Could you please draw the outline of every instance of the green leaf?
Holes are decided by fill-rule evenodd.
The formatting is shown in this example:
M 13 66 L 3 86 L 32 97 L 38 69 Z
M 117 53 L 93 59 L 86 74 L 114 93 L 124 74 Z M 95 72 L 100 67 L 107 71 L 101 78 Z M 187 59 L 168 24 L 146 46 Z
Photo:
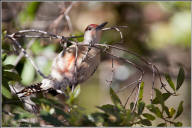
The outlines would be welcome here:
M 166 123 L 161 123 L 156 126 L 158 127 L 162 127 L 166 126 Z
M 165 101 L 172 95 L 169 93 L 164 93 L 162 94 L 163 100 L 164 101 Z
M 27 60 L 27 62 L 26 60 L 21 74 L 22 82 L 21 80 L 22 84 L 27 85 L 28 85 L 34 80 L 35 74 L 35 70 L 33 66 L 29 60 Z
M 6 87 L 2 86 L 2 95 L 9 99 L 13 98 L 12 97 L 11 93 Z
M 13 114 L 15 115 L 14 118 L 16 120 L 25 119 L 23 118 L 27 119 L 25 118 L 32 118 L 36 116 L 34 114 L 27 111 L 20 107 L 18 107 L 14 110 Z
M 2 70 L 9 70 L 14 68 L 16 66 L 9 64 L 5 65 L 4 64 L 2 68 L 4 69 Z
M 55 126 L 64 126 L 64 124 L 59 120 L 47 112 L 45 111 L 41 111 L 40 113 L 40 117 L 45 121 Z
M 174 126 L 179 127 L 183 126 L 182 125 L 182 123 L 181 122 L 178 122 L 174 123 Z
M 165 74 L 165 77 L 171 88 L 175 91 L 175 86 L 170 76 L 168 75 L 170 74 Z
M 177 111 L 176 115 L 174 119 L 175 119 L 181 115 L 183 111 L 183 101 L 181 101 L 177 110 Z
M 2 76 L 3 74 L 3 80 L 4 78 L 10 81 L 20 81 L 21 79 L 17 73 L 9 71 L 3 71 Z
M 15 116 L 14 119 L 17 120 L 29 118 L 31 118 L 35 117 L 35 115 L 31 113 L 27 112 L 23 112 L 21 113 L 14 113 Z
M 142 115 L 149 120 L 155 120 L 155 117 L 152 115 L 148 113 L 146 113 L 142 114 Z
M 169 108 L 166 106 L 164 106 L 164 109 L 169 119 L 170 117 L 171 119 L 170 111 L 169 113 Z
M 177 85 L 176 90 L 178 90 L 181 86 L 184 81 L 185 77 L 184 69 L 181 67 L 180 68 L 177 79 Z
M 22 25 L 26 25 L 24 24 L 29 23 L 34 20 L 36 11 L 37 11 L 40 4 L 40 2 L 29 2 L 26 4 L 26 8 L 25 6 L 24 10 L 21 11 L 18 16 L 19 23 Z
M 57 115 L 63 115 L 65 119 L 70 119 L 70 115 L 62 110 L 62 109 L 55 107 L 55 111 Z
M 111 114 L 112 114 L 116 111 L 117 112 L 118 111 L 119 112 L 118 108 L 116 106 L 109 104 L 107 104 L 100 107 L 98 105 L 97 108 L 98 108 L 106 113 Z
M 80 85 L 76 86 L 73 92 L 73 98 L 75 99 L 79 96 L 80 92 Z
M 175 113 L 175 109 L 174 108 L 170 108 L 170 109 L 166 106 L 164 106 L 164 109 L 168 117 L 166 118 L 172 118 Z
M 138 105 L 138 113 L 139 115 L 142 114 L 143 110 L 144 110 L 145 104 L 144 102 L 139 102 Z
M 96 126 L 101 126 L 103 123 L 105 118 L 106 120 L 108 117 L 108 115 L 104 113 L 96 112 L 94 113 L 93 113 L 90 115 L 89 115 L 88 119 L 93 122 L 94 122 Z
M 145 119 L 143 119 L 142 121 L 141 119 L 141 124 L 148 126 L 151 126 L 152 124 L 149 120 Z
M 156 95 L 155 99 L 152 100 L 152 104 L 161 104 L 163 108 L 164 104 L 164 101 L 167 100 L 170 95 L 171 94 L 165 94 L 167 93 L 163 94 L 157 89 L 155 87 L 154 89 L 156 93 Z
M 49 99 L 47 98 L 33 98 L 32 96 L 31 100 L 33 101 L 37 104 L 42 104 L 40 103 L 46 104 L 50 106 L 57 105 L 59 107 L 63 107 L 63 105 L 58 102 L 59 101 Z
M 154 106 L 153 104 L 149 104 L 151 105 L 147 105 L 147 109 L 155 114 L 156 116 L 161 118 L 162 116 L 161 112 L 159 108 Z
M 69 94 L 69 99 L 67 101 L 68 104 L 72 104 L 70 103 L 74 102 L 75 99 L 79 96 L 80 92 L 80 85 L 79 85 L 75 87 L 74 91 L 70 91 Z
M 39 40 L 35 40 L 32 46 L 31 45 L 31 49 L 33 53 L 33 54 L 37 55 L 41 53 L 43 50 L 44 49 Z
M 162 104 L 164 103 L 163 100 L 162 94 L 158 89 L 154 88 L 154 89 L 156 93 L 156 97 L 161 105 Z
M 143 97 L 143 91 L 144 83 L 143 81 L 140 85 L 139 98 L 138 102 L 139 101 L 141 101 Z
M 176 110 L 174 108 L 170 108 L 169 111 L 171 117 L 173 117 L 174 113 L 175 115 Z
M 114 89 L 110 88 L 110 94 L 112 101 L 115 105 L 121 104 L 122 106 L 122 104 L 119 98 L 113 90 Z
M 159 104 L 160 103 L 157 97 L 156 98 L 152 100 L 152 104 Z
M 3 53 L 1 54 L 2 62 L 5 61 L 5 60 L 7 56 L 7 54 L 5 53 Z
M 132 110 L 134 106 L 134 103 L 132 101 L 130 104 L 130 110 Z
M 40 127 L 40 124 L 38 123 L 30 123 L 21 121 L 21 122 L 18 123 L 20 124 L 19 127 Z

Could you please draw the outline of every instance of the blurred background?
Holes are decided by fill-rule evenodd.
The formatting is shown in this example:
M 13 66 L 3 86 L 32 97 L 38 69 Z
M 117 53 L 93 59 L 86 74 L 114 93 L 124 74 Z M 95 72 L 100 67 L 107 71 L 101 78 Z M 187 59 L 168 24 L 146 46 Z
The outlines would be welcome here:
M 2 32 L 3 36 L 7 33 L 9 34 L 14 33 L 20 30 L 29 29 L 33 29 L 44 30 L 51 33 L 67 36 L 74 35 L 81 35 L 88 24 L 99 24 L 108 21 L 107 27 L 116 26 L 127 25 L 129 28 L 121 28 L 124 38 L 123 44 L 117 46 L 132 51 L 148 59 L 152 62 L 157 65 L 162 75 L 165 73 L 169 73 L 175 84 L 180 65 L 182 65 L 185 71 L 185 81 L 179 93 L 179 97 L 168 100 L 167 104 L 176 108 L 181 100 L 184 100 L 184 112 L 178 120 L 182 121 L 184 126 L 190 126 L 191 104 L 191 31 L 191 10 L 190 8 L 191 2 L 139 2 L 135 3 L 121 2 L 38 2 L 2 2 Z M 87 81 L 81 85 L 81 92 L 77 101 L 80 106 L 84 107 L 86 112 L 88 113 L 96 111 L 96 106 L 108 103 L 111 103 L 109 92 L 109 88 L 106 81 L 112 79 L 111 57 L 103 54 L 101 63 L 95 74 Z M 40 39 L 21 39 L 21 44 L 33 58 L 44 74 L 49 75 L 53 58 L 62 50 L 58 40 Z M 2 37 L 2 53 L 6 53 L 9 55 L 4 62 L 6 64 L 17 64 L 16 69 L 21 77 L 22 79 L 21 84 L 26 86 L 32 83 L 39 82 L 42 78 L 37 74 L 29 61 L 24 56 L 21 60 L 17 61 L 18 54 L 20 54 L 18 50 L 14 50 L 11 41 Z M 114 66 L 115 70 L 112 87 L 116 90 L 127 85 L 138 78 L 138 71 L 133 67 L 114 59 Z M 144 83 L 144 100 L 148 103 L 150 103 L 150 95 L 152 84 L 152 73 L 151 68 L 146 65 L 140 60 L 129 54 L 118 50 L 112 50 L 111 52 L 122 57 L 130 60 L 140 65 L 145 70 Z M 112 44 L 118 42 L 120 39 L 119 33 L 113 30 L 109 31 L 104 31 L 101 43 Z M 131 91 L 132 87 L 130 87 L 117 94 L 124 103 Z M 159 78 L 156 78 L 155 85 L 156 88 L 160 88 Z M 63 15 L 69 7 L 70 9 L 67 15 Z M 63 97 L 57 97 L 61 99 Z

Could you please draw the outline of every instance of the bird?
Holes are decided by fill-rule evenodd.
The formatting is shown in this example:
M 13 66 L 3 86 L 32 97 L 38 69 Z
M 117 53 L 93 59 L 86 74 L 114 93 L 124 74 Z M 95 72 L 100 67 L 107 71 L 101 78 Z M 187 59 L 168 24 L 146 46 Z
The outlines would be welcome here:
M 97 24 L 91 24 L 87 26 L 84 32 L 84 38 L 83 42 L 77 42 L 80 43 L 87 44 L 88 46 L 79 45 L 79 46 L 74 45 L 74 44 L 68 47 L 63 49 L 53 60 L 51 68 L 51 72 L 49 78 L 45 78 L 40 82 L 29 86 L 16 93 L 16 94 L 20 94 L 20 97 L 25 97 L 35 93 L 47 91 L 47 92 L 52 94 L 53 95 L 62 94 L 67 87 L 70 87 L 73 91 L 73 88 L 77 86 L 79 84 L 84 82 L 90 78 L 93 75 L 100 63 L 101 52 L 99 48 L 91 47 L 100 42 L 102 34 L 102 30 L 107 23 L 108 22 L 105 22 L 99 25 Z

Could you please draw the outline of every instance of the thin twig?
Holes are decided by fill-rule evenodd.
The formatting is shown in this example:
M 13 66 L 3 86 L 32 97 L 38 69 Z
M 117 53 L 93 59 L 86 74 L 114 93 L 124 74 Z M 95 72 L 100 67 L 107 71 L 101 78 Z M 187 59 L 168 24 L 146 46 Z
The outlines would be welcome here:
M 60 14 L 53 22 L 50 26 L 50 28 L 54 28 L 55 31 L 55 29 L 59 24 L 63 18 L 64 16 L 66 20 L 69 28 L 70 33 L 74 32 L 73 31 L 73 30 L 70 18 L 68 15 L 68 14 L 72 8 L 75 2 L 72 2 L 67 8 L 67 9 Z
M 43 78 L 47 78 L 47 76 L 46 76 L 42 73 L 38 67 L 34 62 L 30 56 L 29 56 L 25 50 L 26 49 L 23 49 L 19 42 L 13 37 L 14 35 L 11 36 L 9 35 L 6 36 L 13 41 L 19 48 L 23 53 L 25 56 L 26 57 L 28 58 L 33 66 L 36 70 Z
M 74 38 L 82 37 L 84 35 L 80 36 L 75 36 L 67 37 L 55 35 L 44 31 L 38 30 L 21 30 L 23 31 L 18 31 L 18 32 L 11 35 L 8 35 L 8 39 L 9 38 L 19 47 L 26 57 L 28 57 L 31 62 L 34 66 L 38 73 L 44 77 L 45 77 L 40 71 L 33 61 L 32 60 L 27 54 L 26 52 L 21 46 L 15 38 L 19 38 L 23 37 L 28 38 L 41 38 L 60 39 L 62 42 L 62 40 L 65 42 L 70 43 L 76 46 L 76 53 L 75 68 L 75 72 L 77 72 L 76 66 L 77 56 L 77 50 L 78 46 L 87 46 L 89 47 L 86 53 L 84 58 L 86 57 L 91 47 L 99 48 L 100 49 L 101 47 L 105 47 L 105 49 L 109 49 L 110 48 L 120 50 L 128 53 L 133 55 L 137 57 L 141 60 L 147 65 L 152 67 L 153 76 L 152 87 L 152 91 L 151 100 L 153 97 L 154 81 L 155 77 L 155 73 L 157 73 L 160 80 L 161 86 L 167 92 L 172 94 L 176 94 L 170 92 L 166 89 L 165 85 L 162 81 L 161 76 L 157 67 L 145 58 L 131 51 L 120 48 L 116 46 L 105 44 L 95 44 L 92 46 L 89 45 L 91 44 L 86 44 L 82 42 L 80 43 L 75 42 L 73 41 L 69 41 L 69 39 Z M 120 89 L 121 90 L 122 90 L 136 83 L 139 85 L 138 92 L 136 97 L 134 106 L 136 106 L 138 98 L 138 96 L 140 88 L 140 84 L 143 78 L 144 74 L 144 72 L 142 68 L 138 65 L 126 59 L 112 54 L 108 52 L 106 51 L 108 50 L 104 50 L 104 52 L 113 57 L 121 60 L 126 62 L 130 64 L 136 68 L 141 72 L 139 79 Z M 123 35 L 119 28 L 124 28 L 128 26 L 116 26 L 114 27 L 101 29 L 104 31 L 113 29 L 119 32 L 120 34 L 120 39 L 121 37 L 120 43 L 123 39 Z M 68 13 L 72 7 L 72 3 L 67 9 L 64 14 L 65 14 L 66 20 L 67 20 L 70 31 L 72 31 L 72 27 L 70 28 L 71 23 L 70 18 L 67 14 L 69 14 Z M 26 35 L 26 33 L 29 33 L 32 32 L 43 34 L 41 35 Z M 112 72 L 114 75 L 113 59 L 112 57 Z M 128 101 L 130 96 L 127 99 L 126 104 L 124 105 L 126 105 Z M 113 77 L 112 75 L 112 79 L 113 81 Z M 110 85 L 112 82 L 111 80 L 111 82 Z M 75 76 L 76 78 L 76 75 Z
M 110 87 L 112 85 L 114 77 L 115 72 L 114 71 L 114 60 L 112 56 L 111 62 L 112 60 L 111 64 L 112 62 L 112 68 L 111 73 L 112 71 L 112 76 L 111 80 L 105 80 L 109 83 L 108 86 Z
M 152 65 L 153 76 L 152 83 L 151 98 L 151 102 L 152 104 L 153 96 L 153 92 L 154 88 L 155 78 L 154 66 Z
M 23 57 L 25 55 L 21 52 L 17 58 L 16 59 L 13 65 L 16 66 Z M 33 40 L 29 40 L 31 41 L 27 44 L 26 49 L 26 50 L 29 49 L 34 42 L 34 39 L 31 39 Z
M 101 29 L 104 31 L 113 29 L 117 31 L 118 33 L 119 31 L 120 37 L 121 38 L 119 42 L 123 42 L 123 35 L 119 28 L 127 28 L 129 26 L 115 26 L 113 27 L 105 28 Z
M 139 94 L 141 85 L 141 82 L 139 82 L 138 84 L 139 88 L 138 86 L 138 91 L 137 91 L 135 100 L 134 105 L 132 111 L 132 112 L 135 111 L 136 106 L 138 101 Z
M 124 105 L 125 108 L 129 100 L 137 86 L 135 86 L 131 92 L 132 93 L 128 96 Z

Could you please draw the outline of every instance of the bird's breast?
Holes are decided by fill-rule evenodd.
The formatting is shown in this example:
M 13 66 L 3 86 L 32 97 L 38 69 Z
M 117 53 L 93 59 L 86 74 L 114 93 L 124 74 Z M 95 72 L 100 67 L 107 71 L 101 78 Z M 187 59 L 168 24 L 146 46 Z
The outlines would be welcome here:
M 57 56 L 54 60 L 52 65 L 51 76 L 56 79 L 56 80 L 61 81 L 65 78 L 66 78 L 70 81 L 78 83 L 81 83 L 88 79 L 95 71 L 97 68 L 100 62 L 100 50 L 95 48 L 91 48 L 91 49 L 86 56 L 85 54 L 88 49 L 88 47 L 86 46 L 79 46 L 78 48 L 77 61 L 76 58 L 76 50 L 75 46 L 72 45 L 64 51 L 64 53 L 61 52 L 61 53 L 57 55 Z M 75 71 L 75 59 L 76 61 L 77 81 L 72 81 L 74 77 Z M 87 57 L 85 59 L 82 63 L 82 60 L 84 57 L 85 56 Z

